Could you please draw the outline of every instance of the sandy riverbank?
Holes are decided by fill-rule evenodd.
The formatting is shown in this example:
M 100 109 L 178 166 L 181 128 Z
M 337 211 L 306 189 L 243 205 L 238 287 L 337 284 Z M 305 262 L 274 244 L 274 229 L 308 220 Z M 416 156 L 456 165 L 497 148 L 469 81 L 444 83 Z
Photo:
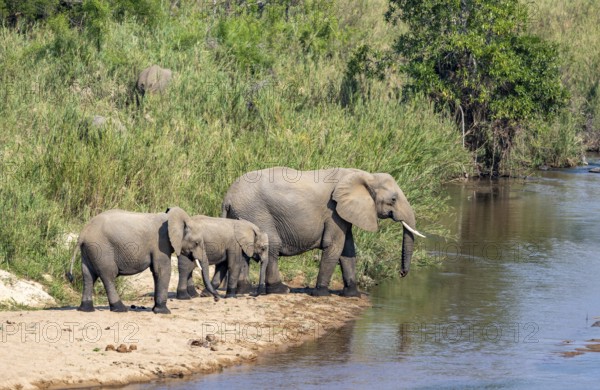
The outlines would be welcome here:
M 315 298 L 303 293 L 294 293 L 286 295 L 272 295 L 255 298 L 247 296 L 215 302 L 210 298 L 199 298 L 189 301 L 169 300 L 170 315 L 154 315 L 151 311 L 152 298 L 141 298 L 135 301 L 136 308 L 127 313 L 112 313 L 102 306 L 92 313 L 81 313 L 72 308 L 52 310 L 0 312 L 0 366 L 2 370 L 0 389 L 16 389 L 74 387 L 94 385 L 115 385 L 218 371 L 224 367 L 256 359 L 257 355 L 324 336 L 353 318 L 370 304 L 368 298 L 344 298 L 337 296 Z M 117 349 L 133 349 L 130 353 L 105 350 L 112 345 Z

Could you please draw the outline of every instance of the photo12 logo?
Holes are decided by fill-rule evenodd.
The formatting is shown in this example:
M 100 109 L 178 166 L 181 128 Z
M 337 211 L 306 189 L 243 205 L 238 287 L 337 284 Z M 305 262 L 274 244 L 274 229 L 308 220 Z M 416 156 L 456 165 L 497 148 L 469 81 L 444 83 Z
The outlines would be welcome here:
M 453 322 L 447 323 L 421 323 L 411 322 L 400 324 L 400 335 L 406 341 L 411 340 L 425 342 L 447 342 L 451 343 L 466 342 L 481 342 L 490 343 L 501 342 L 524 343 L 539 343 L 537 336 L 539 330 L 539 326 L 536 322 L 520 323 L 484 323 L 486 324 Z
M 456 241 L 446 242 L 425 243 L 421 241 L 416 244 L 419 249 L 425 249 L 429 255 L 433 257 L 436 261 L 450 263 L 454 261 L 464 261 L 465 259 L 469 261 L 496 261 L 507 260 L 517 262 L 526 262 L 540 257 L 542 252 L 536 243 L 500 243 L 491 241 L 473 242 L 460 242 Z
M 282 322 L 266 324 L 256 323 L 225 323 L 216 321 L 202 322 L 200 329 L 202 339 L 210 338 L 222 342 L 248 342 L 252 343 L 281 341 L 282 342 L 296 342 L 302 339 L 307 338 L 314 340 L 328 335 L 329 333 L 322 324 L 316 321 Z
M 57 343 L 61 341 L 66 341 L 71 343 L 82 342 L 95 343 L 105 338 L 116 343 L 135 343 L 139 341 L 135 337 L 139 331 L 139 325 L 132 322 L 128 322 L 124 324 L 116 323 L 109 326 L 102 326 L 95 322 L 79 323 L 81 322 L 14 322 L 8 321 L 0 326 L 0 342 L 5 343 L 15 340 L 19 341 L 23 343 L 32 342 L 38 343 L 43 341 L 49 343 Z

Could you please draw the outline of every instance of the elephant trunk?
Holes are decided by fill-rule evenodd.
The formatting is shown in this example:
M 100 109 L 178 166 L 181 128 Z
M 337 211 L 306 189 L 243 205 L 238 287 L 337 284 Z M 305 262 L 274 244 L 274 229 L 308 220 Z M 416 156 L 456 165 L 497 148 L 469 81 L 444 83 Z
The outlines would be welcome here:
M 410 206 L 402 208 L 400 212 L 394 214 L 394 220 L 402 223 L 403 227 L 403 238 L 401 260 L 401 268 L 400 273 L 401 277 L 405 277 L 408 273 L 410 269 L 410 265 L 414 247 L 414 236 L 416 235 L 422 237 L 426 237 L 415 229 L 416 224 L 414 212 Z
M 266 271 L 269 260 L 268 255 L 266 256 L 262 256 L 260 261 L 260 265 L 259 284 L 257 290 L 256 295 L 261 295 L 266 294 L 266 284 L 265 286 Z
M 414 245 L 414 236 L 411 231 L 404 227 L 403 232 L 403 240 L 402 247 L 401 264 L 401 268 L 400 273 L 401 277 L 405 277 L 409 273 L 410 266 Z
M 210 294 L 214 297 L 215 301 L 219 301 L 219 295 L 213 286 L 210 280 L 209 275 L 209 262 L 205 254 L 200 262 L 196 257 L 195 261 L 197 265 L 200 269 L 202 274 L 203 282 L 206 288 Z

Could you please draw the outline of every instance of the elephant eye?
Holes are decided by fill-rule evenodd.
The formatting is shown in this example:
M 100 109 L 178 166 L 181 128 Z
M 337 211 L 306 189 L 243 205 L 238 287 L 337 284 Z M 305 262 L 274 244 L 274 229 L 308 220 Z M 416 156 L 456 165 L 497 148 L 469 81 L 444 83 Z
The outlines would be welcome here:
M 398 197 L 394 196 L 391 198 L 391 204 L 395 204 L 397 200 L 397 198 Z

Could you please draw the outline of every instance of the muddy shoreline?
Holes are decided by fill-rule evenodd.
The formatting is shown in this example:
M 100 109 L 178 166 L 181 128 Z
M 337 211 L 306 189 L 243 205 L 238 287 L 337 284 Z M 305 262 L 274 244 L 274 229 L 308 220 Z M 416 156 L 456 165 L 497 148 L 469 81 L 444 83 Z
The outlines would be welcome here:
M 309 340 L 321 338 L 355 318 L 370 304 L 369 298 L 344 298 L 337 296 L 314 298 L 302 292 L 283 295 L 269 295 L 256 298 L 247 296 L 216 302 L 209 298 L 199 298 L 187 301 L 169 300 L 170 315 L 155 315 L 151 312 L 152 298 L 146 297 L 128 303 L 136 306 L 127 313 L 111 313 L 106 306 L 101 306 L 93 313 L 76 312 L 75 307 L 45 310 L 0 312 L 0 366 L 7 368 L 0 379 L 0 389 L 31 389 L 76 388 L 94 386 L 120 386 L 172 378 L 182 378 L 221 371 L 225 367 L 255 361 L 259 354 L 276 353 Z

